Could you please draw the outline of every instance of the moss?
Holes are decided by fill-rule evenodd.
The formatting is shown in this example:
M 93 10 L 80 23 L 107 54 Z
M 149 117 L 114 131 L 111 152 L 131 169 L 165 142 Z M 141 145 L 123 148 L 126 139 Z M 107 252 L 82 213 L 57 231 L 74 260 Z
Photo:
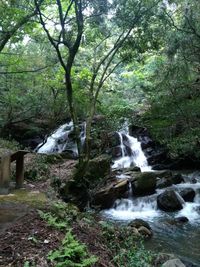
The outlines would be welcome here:
M 8 202 L 13 203 L 19 203 L 26 204 L 33 207 L 44 206 L 47 204 L 48 200 L 45 194 L 38 191 L 33 191 L 22 189 L 18 190 L 15 190 L 11 191 L 11 193 L 7 195 L 0 195 L 0 203 Z

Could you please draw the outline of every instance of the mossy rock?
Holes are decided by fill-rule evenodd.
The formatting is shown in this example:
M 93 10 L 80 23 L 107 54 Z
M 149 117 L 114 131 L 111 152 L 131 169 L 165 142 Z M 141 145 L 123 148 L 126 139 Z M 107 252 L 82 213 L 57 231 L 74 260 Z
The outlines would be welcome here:
M 110 169 L 111 163 L 111 157 L 107 155 L 104 154 L 90 160 L 88 164 L 87 170 L 85 176 L 87 180 L 92 181 L 98 180 L 101 178 L 103 178 L 110 173 L 111 167 Z
M 153 194 L 155 192 L 156 186 L 157 175 L 153 172 L 144 172 L 139 174 L 138 174 L 135 179 L 131 182 L 132 187 L 133 195 L 137 195 L 140 196 Z
M 101 189 L 93 195 L 93 198 L 91 203 L 93 207 L 97 207 L 101 209 L 106 209 L 111 208 L 115 201 L 116 200 L 124 196 L 126 192 L 127 192 L 129 187 L 129 183 L 127 179 L 121 179 L 113 182 L 105 187 Z

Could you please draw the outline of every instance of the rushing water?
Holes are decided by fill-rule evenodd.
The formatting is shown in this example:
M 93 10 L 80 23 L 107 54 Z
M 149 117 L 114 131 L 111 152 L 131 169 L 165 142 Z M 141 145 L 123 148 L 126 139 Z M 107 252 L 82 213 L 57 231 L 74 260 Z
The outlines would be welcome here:
M 127 143 L 130 149 L 131 153 L 131 155 L 126 155 L 126 148 L 123 142 L 123 137 L 121 133 L 117 133 L 119 134 L 120 141 L 120 145 L 122 152 L 122 157 L 116 160 L 115 161 L 112 167 L 113 168 L 128 168 L 132 165 L 136 165 L 136 166 L 140 167 L 141 171 L 149 171 L 152 169 L 151 168 L 148 164 L 147 160 L 141 148 L 141 143 L 135 138 L 127 134 L 122 134 L 126 137 Z
M 75 142 L 71 137 L 70 139 L 70 134 L 72 134 L 74 130 L 73 123 L 71 120 L 70 122 L 65 124 L 61 126 L 56 130 L 47 138 L 46 142 L 39 144 L 36 150 L 39 153 L 51 154 L 52 153 L 60 153 L 66 150 L 70 150 L 74 156 L 77 156 L 78 152 L 77 150 L 77 146 Z M 84 122 L 82 126 L 81 124 L 81 131 L 80 136 L 82 144 L 84 143 L 85 139 L 85 124 Z
M 162 211 L 157 208 L 157 196 L 167 188 L 157 190 L 155 194 L 149 196 L 139 197 L 134 197 L 130 187 L 129 197 L 124 199 L 117 199 L 112 208 L 103 212 L 104 216 L 112 220 L 120 222 L 127 223 L 134 219 L 139 218 L 149 222 L 154 232 L 154 235 L 152 239 L 146 242 L 146 247 L 155 250 L 156 252 L 161 251 L 170 253 L 174 253 L 200 266 L 200 241 L 200 173 L 196 172 L 193 173 L 183 175 L 185 182 L 180 184 L 167 187 L 174 189 L 178 193 L 179 190 L 185 188 L 190 188 L 194 189 L 196 194 L 194 202 L 185 202 L 182 198 L 183 204 L 183 209 L 177 212 L 171 212 L 171 213 Z M 141 168 L 141 171 L 152 171 L 141 148 L 141 146 L 137 139 L 126 134 L 126 138 L 128 141 L 132 152 L 130 156 L 127 156 L 126 153 L 122 153 L 122 157 L 115 161 L 112 167 L 115 168 L 125 168 L 129 167 L 133 164 Z M 182 216 L 187 217 L 190 221 L 185 224 L 176 224 L 174 219 Z M 122 143 L 120 148 L 125 149 L 125 147 Z M 122 175 L 117 178 L 124 178 L 124 176 Z M 120 139 L 123 144 L 123 138 L 120 138 Z M 196 181 L 194 182 L 194 177 Z
M 134 219 L 139 218 L 149 222 L 153 230 L 154 234 L 153 238 L 146 243 L 147 247 L 155 250 L 156 252 L 161 251 L 172 253 L 174 253 L 192 261 L 200 266 L 200 255 L 199 257 L 200 248 L 200 174 L 196 172 L 197 173 L 185 174 L 184 177 L 185 182 L 171 187 L 178 193 L 179 190 L 183 188 L 191 188 L 195 190 L 196 196 L 193 202 L 183 202 L 183 209 L 177 212 L 168 213 L 162 211 L 157 208 L 157 196 L 166 189 L 158 190 L 153 195 L 142 197 L 135 197 L 130 189 L 128 198 L 115 200 L 116 201 L 111 209 L 103 211 L 105 217 L 123 223 L 127 223 Z M 112 168 L 122 169 L 134 166 L 140 167 L 141 171 L 152 171 L 142 150 L 140 142 L 135 138 L 127 134 L 127 132 L 119 133 L 121 153 L 121 157 L 115 160 Z M 59 127 L 52 135 L 48 137 L 46 143 L 39 145 L 37 151 L 40 153 L 60 153 L 66 150 L 71 150 L 75 154 L 77 154 L 77 148 L 73 140 L 69 137 L 73 130 L 73 124 L 70 122 Z M 174 225 L 174 219 L 181 216 L 184 216 L 188 218 L 189 222 L 185 224 Z M 82 143 L 84 143 L 85 137 L 85 125 L 82 126 L 81 137 Z M 117 176 L 119 179 L 127 177 L 123 174 Z M 194 177 L 196 181 L 194 184 Z

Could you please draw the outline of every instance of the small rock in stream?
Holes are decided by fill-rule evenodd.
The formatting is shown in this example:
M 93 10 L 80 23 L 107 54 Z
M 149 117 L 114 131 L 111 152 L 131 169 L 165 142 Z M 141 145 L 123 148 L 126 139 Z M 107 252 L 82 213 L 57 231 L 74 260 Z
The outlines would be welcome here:
M 162 266 L 163 267 L 186 267 L 186 265 L 182 263 L 182 261 L 181 260 L 177 258 L 178 259 L 172 259 L 165 262 Z

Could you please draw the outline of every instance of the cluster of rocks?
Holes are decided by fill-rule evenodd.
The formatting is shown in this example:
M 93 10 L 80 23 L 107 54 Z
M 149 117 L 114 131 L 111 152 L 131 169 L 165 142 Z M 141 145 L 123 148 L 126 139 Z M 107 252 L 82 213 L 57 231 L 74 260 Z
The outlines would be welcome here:
M 129 184 L 131 185 L 133 196 L 138 196 L 139 197 L 154 194 L 158 188 L 165 190 L 157 196 L 157 204 L 158 208 L 164 211 L 170 212 L 175 211 L 182 209 L 185 201 L 193 202 L 195 195 L 195 191 L 191 188 L 186 188 L 176 191 L 174 189 L 164 188 L 170 186 L 184 182 L 184 180 L 181 174 L 177 174 L 173 175 L 173 173 L 169 171 L 142 172 L 136 172 L 134 167 L 134 171 L 130 170 L 130 169 L 124 172 L 124 176 L 127 178 L 117 179 L 113 180 L 94 194 L 92 204 L 93 206 L 97 206 L 102 209 L 107 208 L 111 208 L 116 199 L 121 198 L 126 196 L 129 189 Z
M 136 236 L 146 238 L 151 238 L 153 236 L 153 232 L 149 224 L 141 219 L 136 219 L 132 221 L 128 224 L 128 228 L 130 228 L 130 233 L 132 233 Z

